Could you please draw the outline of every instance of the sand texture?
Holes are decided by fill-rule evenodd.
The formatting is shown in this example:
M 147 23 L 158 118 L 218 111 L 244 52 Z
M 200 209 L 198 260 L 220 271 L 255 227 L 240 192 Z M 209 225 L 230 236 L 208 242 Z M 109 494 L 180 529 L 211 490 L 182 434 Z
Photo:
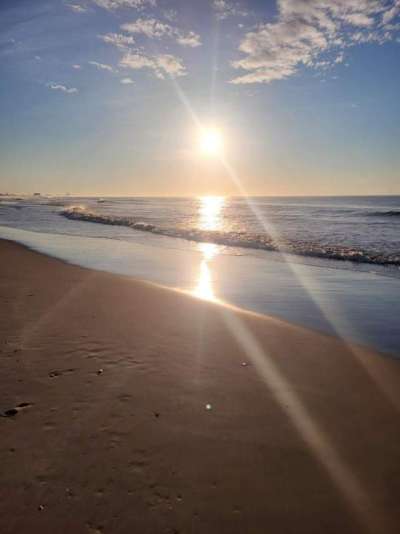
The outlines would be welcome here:
M 0 534 L 87 534 L 355 534 L 400 532 L 400 362 L 272 318 L 239 312 L 124 277 L 82 269 L 39 254 L 12 243 L 0 241 Z

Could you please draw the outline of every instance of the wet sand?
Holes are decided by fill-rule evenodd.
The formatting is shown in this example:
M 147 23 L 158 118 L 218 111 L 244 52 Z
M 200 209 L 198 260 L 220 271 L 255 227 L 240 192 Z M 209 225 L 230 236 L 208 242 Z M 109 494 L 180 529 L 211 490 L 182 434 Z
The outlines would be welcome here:
M 0 533 L 98 533 L 234 534 L 395 533 L 400 523 L 400 363 L 362 348 L 275 319 L 232 310 L 125 277 L 79 268 L 28 250 L 15 244 L 0 240 Z

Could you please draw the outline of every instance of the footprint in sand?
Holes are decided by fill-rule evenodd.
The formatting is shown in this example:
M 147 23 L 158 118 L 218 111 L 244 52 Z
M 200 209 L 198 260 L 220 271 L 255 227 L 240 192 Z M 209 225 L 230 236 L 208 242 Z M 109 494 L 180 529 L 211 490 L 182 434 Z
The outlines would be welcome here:
M 19 403 L 16 407 L 8 409 L 2 412 L 0 412 L 0 417 L 12 417 L 16 416 L 19 412 L 31 406 L 33 404 L 25 402 Z
M 69 374 L 75 371 L 75 369 L 71 368 L 67 369 L 63 369 L 59 370 L 57 369 L 52 371 L 48 373 L 49 378 L 55 378 L 65 374 Z

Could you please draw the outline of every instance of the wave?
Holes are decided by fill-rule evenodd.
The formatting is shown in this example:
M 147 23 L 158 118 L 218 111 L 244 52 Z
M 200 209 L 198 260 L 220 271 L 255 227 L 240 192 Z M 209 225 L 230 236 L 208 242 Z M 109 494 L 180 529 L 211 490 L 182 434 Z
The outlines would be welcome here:
M 399 210 L 379 211 L 370 212 L 369 215 L 370 216 L 374 216 L 379 217 L 377 216 L 384 217 L 400 217 L 400 208 Z
M 225 246 L 237 247 L 280 252 L 324 259 L 330 259 L 387 266 L 400 266 L 400 255 L 369 252 L 364 250 L 346 246 L 324 245 L 302 241 L 296 242 L 287 241 L 278 243 L 270 236 L 266 234 L 251 234 L 244 232 L 232 232 L 210 231 L 197 229 L 171 228 L 160 227 L 148 222 L 138 220 L 131 217 L 112 216 L 91 212 L 80 206 L 72 206 L 59 213 L 68 219 L 108 225 L 128 227 L 136 230 L 150 232 L 154 234 L 184 239 L 197 242 L 207 242 Z

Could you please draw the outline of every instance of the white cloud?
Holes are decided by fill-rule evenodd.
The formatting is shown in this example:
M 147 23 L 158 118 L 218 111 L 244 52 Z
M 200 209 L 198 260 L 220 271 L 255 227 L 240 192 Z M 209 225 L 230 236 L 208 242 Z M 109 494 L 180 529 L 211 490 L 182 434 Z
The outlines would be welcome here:
M 383 44 L 393 38 L 392 33 L 389 31 L 379 32 L 381 31 L 371 31 L 367 32 L 357 32 L 353 34 L 351 38 L 353 42 L 353 45 L 359 44 L 370 43 Z
M 105 70 L 110 72 L 114 72 L 114 71 L 113 67 L 107 64 L 100 63 L 96 61 L 89 61 L 88 63 L 93 66 L 100 70 Z
M 76 70 L 80 70 L 81 69 L 81 65 L 77 64 L 73 64 L 72 67 L 72 68 Z
M 121 25 L 121 29 L 130 33 L 138 34 L 142 34 L 148 37 L 153 38 L 160 38 L 166 35 L 169 35 L 171 26 L 158 20 L 154 18 L 148 18 L 146 19 L 140 18 L 135 21 L 130 23 L 126 23 Z
M 121 26 L 121 29 L 127 32 L 135 34 L 142 34 L 149 38 L 156 38 L 169 37 L 175 39 L 180 44 L 184 46 L 196 47 L 202 44 L 201 43 L 199 35 L 192 31 L 186 33 L 180 29 L 163 22 L 155 18 L 140 18 L 135 21 L 130 23 L 126 23 Z
M 87 8 L 79 4 L 66 4 L 68 8 L 69 8 L 76 13 L 82 13 L 87 12 Z
M 137 53 L 127 52 L 122 58 L 120 62 L 120 67 L 129 68 L 135 70 L 146 68 L 150 69 L 159 79 L 164 79 L 166 74 L 172 77 L 184 76 L 186 72 L 185 68 L 180 58 L 177 57 L 170 54 L 146 55 L 143 53 Z
M 120 83 L 126 85 L 134 84 L 134 81 L 129 77 L 125 77 L 120 80 Z
M 154 68 L 155 64 L 153 60 L 149 57 L 142 54 L 129 52 L 123 56 L 120 62 L 120 66 L 126 68 L 130 68 L 135 70 L 145 68 Z
M 92 0 L 98 6 L 108 10 L 114 10 L 120 8 L 130 8 L 139 9 L 139 10 L 143 9 L 147 6 L 156 7 L 156 0 Z
M 374 18 L 368 16 L 362 13 L 348 13 L 350 14 L 344 16 L 343 19 L 350 24 L 354 26 L 363 27 L 369 27 L 373 25 L 375 21 Z
M 155 60 L 159 68 L 165 72 L 173 77 L 182 76 L 186 74 L 185 69 L 180 59 L 170 54 L 160 54 L 155 56 Z
M 267 83 L 289 77 L 296 73 L 301 65 L 325 69 L 343 61 L 340 51 L 349 46 L 364 42 L 384 42 L 392 39 L 394 30 L 380 24 L 378 18 L 388 12 L 389 8 L 386 0 L 278 0 L 278 15 L 275 22 L 261 24 L 245 35 L 240 44 L 239 50 L 243 55 L 242 59 L 235 60 L 232 64 L 235 69 L 244 69 L 245 73 L 233 79 L 232 83 L 238 84 L 257 83 Z
M 103 40 L 106 43 L 111 44 L 121 49 L 125 49 L 135 43 L 134 37 L 115 33 L 109 33 L 104 35 L 99 35 L 99 38 Z
M 392 7 L 383 13 L 382 20 L 382 24 L 386 24 L 393 20 L 394 18 L 400 14 L 400 0 L 396 0 L 398 1 L 395 1 Z
M 248 12 L 242 8 L 236 3 L 231 0 L 213 0 L 212 6 L 216 13 L 217 17 L 221 20 L 225 19 L 231 16 L 237 16 L 235 17 L 243 16 L 247 16 Z
M 342 52 L 340 52 L 334 60 L 334 63 L 337 64 L 343 63 L 344 59 L 344 53 Z
M 69 94 L 74 94 L 78 93 L 78 89 L 73 87 L 71 88 L 66 87 L 65 85 L 53 83 L 49 83 L 48 85 L 47 83 L 47 87 L 52 90 L 59 91 Z
M 180 32 L 177 36 L 176 34 L 176 39 L 177 43 L 183 46 L 196 47 L 201 45 L 201 41 L 199 35 L 192 31 L 189 32 L 185 34 Z

